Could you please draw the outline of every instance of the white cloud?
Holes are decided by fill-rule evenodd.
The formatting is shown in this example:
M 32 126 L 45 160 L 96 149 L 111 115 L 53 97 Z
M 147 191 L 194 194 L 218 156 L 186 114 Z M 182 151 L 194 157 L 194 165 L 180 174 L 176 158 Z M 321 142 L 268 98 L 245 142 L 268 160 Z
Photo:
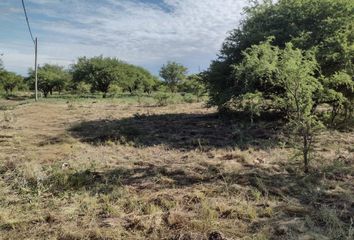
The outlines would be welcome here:
M 37 9 L 27 9 L 31 13 L 42 17 L 31 18 L 33 29 L 38 35 L 40 42 L 40 63 L 49 62 L 45 59 L 62 59 L 57 63 L 68 64 L 81 55 L 92 56 L 97 55 L 114 56 L 133 63 L 154 68 L 168 60 L 177 60 L 188 65 L 195 71 L 200 65 L 205 69 L 209 61 L 215 57 L 228 31 L 238 26 L 243 8 L 248 0 L 164 0 L 163 6 L 136 0 L 104 0 L 100 1 L 44 0 L 29 0 Z M 1 45 L 8 49 L 12 56 L 4 57 L 5 64 L 15 64 L 16 58 L 21 56 L 16 55 L 10 44 L 0 41 Z M 27 47 L 27 53 L 21 53 L 22 60 L 17 63 L 19 68 L 24 69 L 31 65 L 31 54 Z

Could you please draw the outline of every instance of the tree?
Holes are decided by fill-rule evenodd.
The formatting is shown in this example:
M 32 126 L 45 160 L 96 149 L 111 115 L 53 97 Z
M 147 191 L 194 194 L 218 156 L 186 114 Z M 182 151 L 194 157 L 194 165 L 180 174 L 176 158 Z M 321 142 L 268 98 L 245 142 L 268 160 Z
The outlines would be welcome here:
M 353 77 L 349 75 L 346 71 L 341 71 L 336 73 L 332 76 L 328 78 L 323 77 L 322 81 L 324 85 L 324 90 L 321 94 L 320 98 L 321 98 L 320 102 L 326 103 L 330 105 L 332 109 L 331 114 L 330 123 L 334 126 L 336 118 L 341 111 L 345 112 L 344 113 L 344 120 L 348 119 L 352 116 L 354 100 L 354 84 Z
M 295 137 L 301 137 L 305 173 L 309 171 L 309 153 L 311 149 L 314 136 L 316 132 L 322 125 L 321 121 L 316 117 L 316 105 L 314 100 L 318 92 L 322 91 L 323 85 L 316 76 L 316 72 L 318 64 L 312 51 L 303 51 L 294 47 L 292 43 L 286 43 L 284 50 L 271 44 L 273 37 L 264 42 L 247 49 L 243 54 L 243 61 L 233 66 L 234 70 L 234 80 L 239 89 L 238 95 L 233 100 L 234 104 L 249 113 L 252 121 L 254 113 L 258 114 L 261 109 L 274 109 L 280 112 L 284 112 L 288 121 L 288 125 Z
M 242 93 L 244 84 L 240 78 L 235 82 L 233 65 L 241 63 L 244 57 L 243 52 L 247 49 L 262 42 L 273 36 L 272 44 L 283 50 L 289 41 L 297 48 L 308 51 L 312 51 L 318 63 L 317 76 L 323 75 L 319 79 L 328 82 L 332 81 L 337 73 L 344 72 L 350 76 L 354 75 L 353 65 L 354 53 L 353 49 L 354 35 L 354 5 L 352 0 L 280 0 L 275 2 L 270 1 L 258 2 L 245 10 L 246 17 L 239 28 L 233 30 L 227 38 L 224 43 L 218 59 L 213 61 L 204 78 L 208 84 L 209 94 L 211 98 L 210 103 L 221 108 L 227 106 L 230 101 Z M 343 99 L 333 98 L 334 95 L 326 96 L 327 93 L 333 93 L 337 96 L 344 96 L 347 108 L 353 105 L 352 94 L 343 93 L 341 88 L 332 88 L 330 84 L 324 84 L 326 90 L 314 98 L 315 106 L 330 100 L 335 109 Z
M 304 170 L 306 174 L 309 170 L 309 154 L 312 148 L 313 139 L 317 130 L 321 128 L 322 124 L 316 117 L 315 104 L 314 100 L 317 92 L 321 91 L 323 87 L 320 81 L 314 77 L 316 72 L 317 62 L 311 52 L 304 53 L 299 49 L 294 49 L 292 44 L 290 43 L 285 45 L 286 46 L 279 59 L 278 72 L 279 86 L 283 87 L 285 91 L 282 105 L 287 106 L 289 125 L 294 131 L 295 135 L 302 137 L 302 149 L 304 164 Z
M 190 75 L 183 80 L 179 85 L 178 87 L 179 91 L 187 93 L 190 93 L 195 95 L 199 98 L 205 94 L 206 93 L 206 89 L 202 78 L 203 77 L 198 74 L 192 74 L 194 75 Z
M 150 94 L 151 92 L 157 84 L 159 80 L 155 77 L 148 71 L 144 68 L 132 65 L 128 65 L 123 69 L 125 70 L 123 75 L 125 76 L 123 82 L 122 80 L 120 84 L 122 88 L 130 92 L 131 94 L 136 93 L 140 93 L 144 92 Z
M 152 87 L 155 83 L 155 78 L 148 71 L 143 68 L 126 63 L 115 58 L 105 58 L 101 56 L 90 58 L 83 57 L 79 58 L 77 63 L 72 67 L 73 78 L 75 82 L 80 82 L 84 81 L 92 86 L 92 90 L 103 92 L 103 96 L 105 98 L 112 84 L 121 88 L 125 91 L 132 93 L 139 91 L 149 92 Z
M 11 72 L 3 71 L 4 72 L 0 73 L 0 84 L 6 92 L 6 94 L 12 93 L 15 88 L 20 86 L 23 82 L 23 77 Z
M 178 83 L 179 83 L 186 78 L 187 71 L 188 69 L 182 65 L 175 62 L 169 62 L 165 65 L 163 65 L 160 71 L 160 76 L 165 80 L 169 87 L 172 92 L 174 92 L 178 89 L 177 88 Z
M 38 68 L 38 89 L 43 92 L 45 98 L 46 97 L 47 97 L 49 93 L 51 94 L 56 90 L 60 92 L 63 90 L 68 83 L 70 81 L 71 77 L 68 71 L 64 70 L 64 68 L 60 66 L 56 65 L 46 64 Z M 34 71 L 31 69 L 29 72 L 29 78 L 28 78 L 31 89 L 32 88 L 34 87 L 34 83 L 35 75 Z
M 121 73 L 120 69 L 124 63 L 115 58 L 104 58 L 101 56 L 98 57 L 94 57 L 89 59 L 85 57 L 82 57 L 78 59 L 77 63 L 72 66 L 73 79 L 78 82 L 84 81 L 91 85 L 94 91 L 99 91 L 103 93 L 104 98 L 108 92 L 110 85 L 115 82 L 118 82 L 121 77 L 122 71 Z
M 53 86 L 54 84 L 53 90 L 58 92 L 59 94 L 66 89 L 68 85 L 71 80 L 71 75 L 67 72 L 65 71 L 60 73 L 63 75 L 59 78 L 59 77 L 53 81 Z

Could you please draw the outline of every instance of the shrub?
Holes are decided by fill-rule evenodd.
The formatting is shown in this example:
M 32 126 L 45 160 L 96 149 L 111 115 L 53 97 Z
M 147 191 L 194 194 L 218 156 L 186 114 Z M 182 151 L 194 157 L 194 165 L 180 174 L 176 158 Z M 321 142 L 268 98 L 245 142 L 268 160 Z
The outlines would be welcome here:
M 23 80 L 24 79 L 20 76 L 14 73 L 5 71 L 0 74 L 0 84 L 2 87 L 6 92 L 6 94 L 8 94 L 12 93 L 14 89 L 19 87 L 22 86 Z
M 314 100 L 317 93 L 321 91 L 323 87 L 319 80 L 315 76 L 317 63 L 313 56 L 312 52 L 304 52 L 299 49 L 294 48 L 291 43 L 287 43 L 285 49 L 281 49 L 271 44 L 272 38 L 269 40 L 258 45 L 253 46 L 245 51 L 243 61 L 239 64 L 233 66 L 234 70 L 234 83 L 240 87 L 238 95 L 233 98 L 237 108 L 246 111 L 250 117 L 252 124 L 254 116 L 260 114 L 261 109 L 273 109 L 279 112 L 283 112 L 288 120 L 288 125 L 293 131 L 295 137 L 301 137 L 303 143 L 301 147 L 303 154 L 305 170 L 307 173 L 309 160 L 308 156 L 311 148 L 315 131 L 322 125 L 315 114 L 316 105 Z
M 348 117 L 351 115 L 354 97 L 353 78 L 353 36 L 354 6 L 350 0 L 335 1 L 331 0 L 280 0 L 278 1 L 265 1 L 261 4 L 257 1 L 245 11 L 246 17 L 239 28 L 233 30 L 227 38 L 224 43 L 218 59 L 214 61 L 204 75 L 204 79 L 207 83 L 210 97 L 210 104 L 223 108 L 231 101 L 248 91 L 250 87 L 256 88 L 261 92 L 280 93 L 285 89 L 277 87 L 269 88 L 269 83 L 272 84 L 273 74 L 277 71 L 276 67 L 277 55 L 276 51 L 259 51 L 259 54 L 270 54 L 262 57 L 263 62 L 259 62 L 258 72 L 247 71 L 247 75 L 235 74 L 239 69 L 235 70 L 234 66 L 239 64 L 248 57 L 243 53 L 273 36 L 272 44 L 279 49 L 284 49 L 287 43 L 292 43 L 294 47 L 303 51 L 311 51 L 318 64 L 316 71 L 316 77 L 325 88 L 313 96 L 314 105 L 325 103 L 332 105 L 334 116 L 340 112 Z M 245 79 L 253 77 L 261 77 L 253 82 L 253 86 L 246 85 Z
M 168 93 L 161 92 L 157 93 L 154 97 L 154 98 L 157 102 L 157 105 L 160 106 L 167 106 L 168 104 L 168 100 L 170 99 L 170 95 Z
M 178 85 L 178 88 L 180 92 L 190 93 L 191 94 L 195 95 L 198 99 L 198 100 L 206 93 L 206 89 L 204 83 L 203 83 L 201 75 L 194 74 L 189 76 Z
M 89 94 L 91 91 L 91 85 L 83 82 L 80 82 L 77 86 L 77 92 L 80 94 Z
M 117 95 L 118 94 L 122 93 L 122 89 L 119 85 L 115 84 L 112 84 L 109 88 L 108 92 L 113 96 Z
M 183 101 L 187 103 L 192 103 L 197 102 L 197 100 L 195 96 L 192 94 L 188 93 L 183 96 Z

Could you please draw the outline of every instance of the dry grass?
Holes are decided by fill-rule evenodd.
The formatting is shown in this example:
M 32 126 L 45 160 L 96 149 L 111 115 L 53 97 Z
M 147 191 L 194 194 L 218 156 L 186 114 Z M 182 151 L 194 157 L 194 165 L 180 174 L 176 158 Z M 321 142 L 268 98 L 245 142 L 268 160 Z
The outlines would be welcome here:
M 262 122 L 249 128 L 243 123 L 219 118 L 214 109 L 206 109 L 200 103 L 171 105 L 163 107 L 140 106 L 136 104 L 113 103 L 109 101 L 51 101 L 37 103 L 15 104 L 0 111 L 0 239 L 237 239 L 353 239 L 354 203 L 354 164 L 353 153 L 354 137 L 352 132 L 324 132 L 316 144 L 316 154 L 312 163 L 313 172 L 307 176 L 302 175 L 300 163 L 293 149 L 287 145 L 286 139 L 273 124 Z

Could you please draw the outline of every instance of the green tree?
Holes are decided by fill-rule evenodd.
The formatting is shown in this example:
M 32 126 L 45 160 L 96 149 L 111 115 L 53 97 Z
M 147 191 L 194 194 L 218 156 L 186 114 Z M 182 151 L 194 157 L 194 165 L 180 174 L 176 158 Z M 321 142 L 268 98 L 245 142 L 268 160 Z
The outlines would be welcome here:
M 180 92 L 190 93 L 198 97 L 198 99 L 203 96 L 206 92 L 206 90 L 205 86 L 203 82 L 202 76 L 201 76 L 198 74 L 192 74 L 194 75 L 190 75 L 183 80 L 179 85 L 178 88 Z
M 148 71 L 144 68 L 132 65 L 127 65 L 124 72 L 124 80 L 120 83 L 121 87 L 132 94 L 140 93 L 144 92 L 150 94 L 155 87 L 158 83 L 159 80 L 155 77 Z
M 104 98 L 109 91 L 112 84 L 121 88 L 125 91 L 129 91 L 130 93 L 141 92 L 149 92 L 155 83 L 155 79 L 148 71 L 143 68 L 126 63 L 115 58 L 111 58 L 99 56 L 99 57 L 88 58 L 84 57 L 79 58 L 77 63 L 72 67 L 73 78 L 75 82 L 81 82 L 83 81 L 91 85 L 93 91 L 98 91 L 103 92 L 103 96 Z
M 6 94 L 12 93 L 13 91 L 16 87 L 20 87 L 23 83 L 23 77 L 11 72 L 3 71 L 4 72 L 0 73 L 0 84 L 6 92 Z
M 284 49 L 271 45 L 272 37 L 269 40 L 258 45 L 254 45 L 243 53 L 243 62 L 233 66 L 234 70 L 234 79 L 235 83 L 240 89 L 238 95 L 231 101 L 238 107 L 249 112 L 252 121 L 254 114 L 258 114 L 263 109 L 273 109 L 284 113 L 288 121 L 288 125 L 296 138 L 301 137 L 305 173 L 309 171 L 309 154 L 316 131 L 323 125 L 316 115 L 316 106 L 315 101 L 317 93 L 323 90 L 322 82 L 316 76 L 318 65 L 314 55 L 311 51 L 304 52 L 300 49 L 294 48 L 292 43 L 287 43 Z
M 54 90 L 55 91 L 61 92 L 65 87 L 67 85 L 71 78 L 71 76 L 68 71 L 66 71 L 63 67 L 56 65 L 46 64 L 38 68 L 38 89 L 43 92 L 44 97 L 47 97 L 49 93 L 52 94 Z M 29 79 L 28 77 L 30 87 L 33 89 L 34 87 L 35 76 L 35 72 L 31 69 L 30 68 L 29 75 Z
M 324 90 L 321 94 L 319 98 L 321 98 L 320 102 L 329 104 L 332 108 L 330 122 L 333 126 L 335 124 L 335 120 L 339 113 L 342 112 L 344 113 L 344 121 L 352 117 L 353 108 L 354 100 L 354 84 L 353 77 L 345 71 L 341 71 L 336 73 L 332 76 L 328 78 L 323 77 L 322 81 L 324 86 Z
M 165 65 L 163 65 L 160 71 L 160 76 L 165 80 L 169 87 L 172 92 L 176 92 L 177 88 L 177 86 L 180 82 L 186 78 L 187 71 L 188 69 L 182 65 L 175 62 L 169 62 Z
M 279 82 L 279 86 L 282 86 L 285 90 L 281 105 L 285 105 L 287 108 L 288 117 L 290 128 L 294 130 L 295 136 L 298 136 L 302 138 L 302 149 L 304 164 L 304 170 L 307 174 L 309 170 L 309 154 L 312 148 L 313 141 L 316 131 L 320 129 L 322 125 L 321 121 L 319 121 L 316 115 L 314 98 L 317 92 L 321 91 L 323 87 L 319 80 L 315 78 L 315 74 L 317 67 L 317 63 L 313 55 L 310 53 L 303 54 L 301 50 L 293 48 L 292 44 L 288 43 L 286 46 L 279 59 L 277 78 Z
M 120 69 L 124 63 L 119 60 L 115 58 L 105 58 L 101 56 L 97 57 L 90 58 L 82 57 L 78 59 L 77 63 L 72 66 L 73 79 L 78 82 L 82 81 L 86 82 L 92 86 L 92 90 L 99 91 L 103 93 L 103 97 L 105 97 L 109 90 L 110 85 L 113 83 L 118 82 L 121 77 L 122 73 Z
M 211 99 L 210 103 L 221 108 L 227 106 L 228 102 L 242 93 L 244 86 L 240 78 L 235 82 L 233 65 L 240 63 L 244 57 L 243 52 L 253 46 L 265 41 L 270 37 L 274 36 L 273 45 L 281 49 L 285 48 L 286 43 L 290 42 L 297 48 L 312 51 L 318 63 L 317 75 L 323 75 L 322 79 L 328 81 L 334 80 L 333 76 L 340 72 L 344 72 L 353 77 L 354 50 L 353 52 L 354 32 L 354 2 L 350 0 L 280 0 L 278 1 L 265 1 L 262 3 L 257 2 L 253 5 L 245 10 L 245 18 L 240 27 L 232 31 L 224 43 L 218 59 L 213 62 L 205 75 L 205 79 L 208 84 L 208 88 Z M 348 107 L 354 103 L 349 99 L 353 96 L 343 92 L 339 88 L 330 88 L 331 84 L 325 84 L 330 90 L 317 95 L 315 99 L 315 105 L 323 103 L 322 100 L 328 102 L 328 98 L 332 98 L 331 103 L 335 107 L 340 104 L 341 99 L 333 99 L 334 95 L 330 96 L 325 96 L 326 93 L 337 93 L 336 96 L 344 96 Z

